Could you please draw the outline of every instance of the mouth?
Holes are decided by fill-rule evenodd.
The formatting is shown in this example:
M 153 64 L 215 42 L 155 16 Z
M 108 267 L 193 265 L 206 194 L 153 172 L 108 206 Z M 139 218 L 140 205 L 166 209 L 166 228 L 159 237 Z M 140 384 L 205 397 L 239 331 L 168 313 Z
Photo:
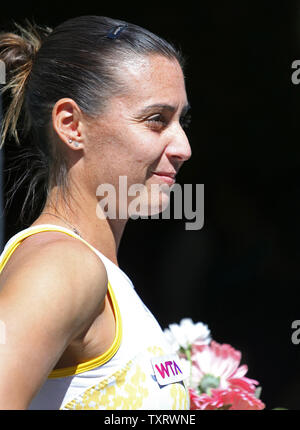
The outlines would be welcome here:
M 152 174 L 160 179 L 160 181 L 162 181 L 168 184 L 172 184 L 171 185 L 175 183 L 176 172 L 158 172 L 154 171 L 156 172 L 152 172 Z

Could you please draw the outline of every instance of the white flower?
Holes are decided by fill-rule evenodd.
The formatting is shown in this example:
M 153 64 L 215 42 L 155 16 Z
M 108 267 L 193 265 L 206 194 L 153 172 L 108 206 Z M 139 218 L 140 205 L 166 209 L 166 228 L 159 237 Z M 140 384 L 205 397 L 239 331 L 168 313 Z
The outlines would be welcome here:
M 211 340 L 210 331 L 207 325 L 201 322 L 193 323 L 192 319 L 188 318 L 185 318 L 180 321 L 179 325 L 174 323 L 170 324 L 168 328 L 163 331 L 165 335 L 167 340 L 170 344 L 173 352 L 178 352 L 182 348 L 186 350 L 197 340 L 197 344 L 209 344 Z

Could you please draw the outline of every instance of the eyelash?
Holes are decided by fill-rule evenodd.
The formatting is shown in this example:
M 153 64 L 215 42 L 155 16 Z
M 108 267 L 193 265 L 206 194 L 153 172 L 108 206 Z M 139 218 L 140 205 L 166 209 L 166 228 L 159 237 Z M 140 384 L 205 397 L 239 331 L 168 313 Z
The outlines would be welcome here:
M 156 114 L 146 120 L 152 129 L 157 130 L 162 128 L 166 126 L 168 122 L 164 117 L 162 114 Z M 191 122 L 191 114 L 188 113 L 186 114 L 180 118 L 180 122 L 181 126 L 183 129 L 187 129 L 189 126 Z

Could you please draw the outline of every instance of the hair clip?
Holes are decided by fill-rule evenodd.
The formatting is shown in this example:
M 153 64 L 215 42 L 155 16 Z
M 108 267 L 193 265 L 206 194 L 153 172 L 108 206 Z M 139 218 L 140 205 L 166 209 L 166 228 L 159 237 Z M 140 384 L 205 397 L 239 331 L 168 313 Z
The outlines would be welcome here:
M 106 37 L 110 39 L 116 39 L 125 28 L 129 26 L 126 24 L 124 25 L 120 25 L 115 27 L 107 33 Z

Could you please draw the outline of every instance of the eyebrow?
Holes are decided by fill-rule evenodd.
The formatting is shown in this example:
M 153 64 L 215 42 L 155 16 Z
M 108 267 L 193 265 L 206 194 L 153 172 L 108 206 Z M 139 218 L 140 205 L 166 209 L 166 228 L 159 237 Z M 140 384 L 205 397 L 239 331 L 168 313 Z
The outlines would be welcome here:
M 157 103 L 158 104 L 153 104 L 146 107 L 142 109 L 141 114 L 144 115 L 148 113 L 152 110 L 155 109 L 167 110 L 172 113 L 174 113 L 175 112 L 177 108 L 175 106 L 167 104 L 163 104 Z M 181 115 L 185 115 L 191 107 L 189 103 L 187 103 L 183 108 L 181 114 Z

